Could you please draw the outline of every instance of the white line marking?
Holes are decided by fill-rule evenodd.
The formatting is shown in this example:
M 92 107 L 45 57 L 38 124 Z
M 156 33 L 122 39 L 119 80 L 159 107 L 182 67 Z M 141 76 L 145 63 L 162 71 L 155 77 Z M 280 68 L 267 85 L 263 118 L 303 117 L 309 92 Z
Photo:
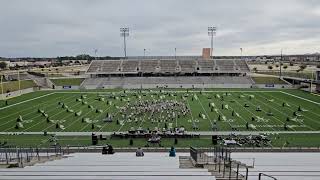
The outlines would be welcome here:
M 37 99 L 48 96 L 56 93 L 53 93 L 55 92 L 51 93 L 40 96 L 33 98 L 20 102 L 10 105 L 0 108 L 0 110 L 2 110 L 16 105 L 31 101 Z
M 287 92 L 279 91 L 280 92 L 284 94 L 288 95 L 301 99 L 315 104 L 320 105 L 320 103 L 307 99 L 299 96 L 288 93 Z

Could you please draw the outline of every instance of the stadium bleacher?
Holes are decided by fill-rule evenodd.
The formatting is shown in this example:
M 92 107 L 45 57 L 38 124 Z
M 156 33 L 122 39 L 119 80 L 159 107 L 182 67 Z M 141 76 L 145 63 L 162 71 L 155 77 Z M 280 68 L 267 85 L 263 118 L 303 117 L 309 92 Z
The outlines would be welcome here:
M 109 72 L 113 73 L 117 72 L 121 72 L 122 67 L 121 69 L 120 64 L 123 62 L 116 60 L 111 60 L 109 61 L 103 61 L 102 67 L 101 68 L 101 72 Z
M 217 60 L 216 63 L 219 71 L 222 72 L 231 72 L 235 71 L 235 64 L 233 60 Z
M 197 72 L 212 72 L 214 69 L 214 61 L 207 61 L 209 60 L 205 61 L 203 60 L 201 61 L 197 61 L 198 66 L 197 68 Z
M 92 73 L 96 72 L 100 72 L 101 71 L 101 67 L 103 63 L 103 61 L 93 61 L 90 65 L 87 71 L 88 72 Z
M 140 61 L 141 64 L 140 65 L 141 69 L 140 67 L 141 72 L 151 73 L 153 72 L 160 71 L 158 70 L 160 66 L 159 67 L 159 62 L 156 60 L 143 60 L 145 61 Z
M 184 180 L 196 180 L 200 178 L 204 180 L 214 180 L 215 178 L 207 169 L 191 168 L 179 169 L 179 157 L 169 157 L 167 153 L 146 153 L 144 157 L 136 157 L 134 153 L 117 153 L 113 155 L 103 155 L 96 153 L 77 153 L 69 156 L 69 157 L 54 161 L 49 161 L 21 169 L 19 168 L 0 169 L 0 179 L 88 179 L 92 180 L 105 179 L 116 179 L 120 180 L 127 179 L 152 179 L 165 180 L 169 179 Z
M 133 60 L 129 61 L 123 61 L 122 64 L 122 72 L 137 72 L 139 67 L 139 61 Z
M 195 61 L 185 60 L 180 60 L 179 59 L 178 64 L 180 67 L 180 71 L 183 73 L 188 73 L 193 72 L 195 71 L 196 63 Z
M 91 89 L 96 88 L 136 88 L 145 87 L 142 85 L 147 85 L 146 88 L 165 87 L 169 87 L 173 88 L 184 87 L 208 88 L 217 87 L 224 85 L 240 85 L 238 87 L 250 87 L 249 85 L 253 83 L 252 79 L 250 77 L 246 77 L 245 74 L 250 71 L 248 66 L 245 60 L 237 59 L 220 59 L 214 60 L 192 59 L 143 59 L 109 60 L 96 60 L 92 61 L 86 73 L 91 75 L 91 77 L 86 79 L 82 84 L 83 88 Z M 99 75 L 96 78 L 95 75 Z
M 231 59 L 213 60 L 171 60 L 173 59 L 165 60 L 158 60 L 142 59 L 140 60 L 95 60 L 91 62 L 90 66 L 87 71 L 88 74 L 118 74 L 120 73 L 125 74 L 129 72 L 133 72 L 138 73 L 138 72 L 145 73 L 180 73 L 178 72 L 187 73 L 236 73 L 244 73 L 249 72 L 249 68 L 244 60 L 235 60 Z
M 173 60 L 160 60 L 160 68 L 162 73 L 174 73 L 177 71 L 175 70 L 180 68 L 177 68 L 177 67 L 177 61 Z
M 249 69 L 248 64 L 244 61 L 234 61 L 237 67 L 241 70 L 248 70 Z

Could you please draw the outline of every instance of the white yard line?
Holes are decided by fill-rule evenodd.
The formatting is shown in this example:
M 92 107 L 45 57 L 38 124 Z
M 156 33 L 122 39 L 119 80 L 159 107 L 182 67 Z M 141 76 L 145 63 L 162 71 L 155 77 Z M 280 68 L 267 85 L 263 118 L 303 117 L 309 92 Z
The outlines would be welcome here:
M 240 107 L 248 112 L 254 116 L 255 116 L 257 115 L 253 113 L 249 110 L 247 109 L 249 108 L 243 107 L 243 104 L 242 104 L 236 100 L 236 96 L 234 99 L 235 101 Z M 270 124 L 265 123 L 267 122 L 261 122 L 263 123 L 267 126 Z M 269 127 L 273 129 L 271 130 L 276 130 L 272 127 L 271 126 Z M 248 122 L 249 124 L 249 121 L 245 121 Z M 260 128 L 258 125 L 257 126 Z M 252 104 L 251 102 L 250 104 Z
M 211 125 L 211 130 L 213 126 L 213 123 L 209 115 L 202 104 L 199 97 L 196 95 L 197 97 L 197 99 L 199 103 L 204 111 L 204 112 L 207 116 Z M 230 126 L 231 126 L 231 125 L 229 122 Z M 193 96 L 192 99 L 194 96 L 193 94 Z
M 320 124 L 320 122 L 316 121 L 311 118 L 308 117 L 304 115 L 305 118 L 309 119 L 309 120 L 314 122 L 318 124 Z M 281 98 L 275 97 L 271 95 L 266 94 L 266 96 L 269 96 L 275 99 L 279 99 L 284 100 Z M 320 115 L 317 114 L 312 112 L 313 111 L 307 111 L 315 115 L 320 117 Z M 292 106 L 298 107 L 299 107 L 299 106 L 293 103 L 290 103 L 294 105 Z M 291 113 L 295 112 L 290 109 L 289 110 L 293 112 Z M 276 104 L 279 104 L 277 103 L 273 102 Z M 278 105 L 281 106 L 281 104 Z
M 278 109 L 268 105 L 269 104 L 262 102 L 264 101 L 256 100 L 258 101 L 264 104 L 266 104 L 264 105 L 274 110 L 287 117 L 288 117 L 288 115 L 278 110 Z M 306 127 L 312 130 L 316 130 L 312 128 L 306 125 Z M 257 96 L 259 96 L 263 98 L 264 98 L 266 97 L 257 94 Z M 305 124 L 298 122 L 302 125 L 303 125 Z M 280 104 L 279 107 L 281 107 Z
M 176 127 L 178 127 L 178 112 L 176 111 L 177 112 L 176 119 Z M 177 96 L 174 96 L 174 100 L 177 101 L 177 97 L 176 99 Z
M 312 111 L 309 111 L 310 113 L 315 115 L 319 117 L 320 117 L 320 115 Z M 291 104 L 293 104 L 297 107 L 300 107 L 294 103 Z M 301 96 L 300 98 L 302 98 Z M 294 96 L 295 96 L 295 95 L 294 94 Z M 307 98 L 307 100 L 308 100 L 308 99 Z
M 32 108 L 38 107 L 38 106 L 43 104 L 47 102 L 42 102 L 42 103 L 34 105 L 25 109 L 12 113 L 9 114 L 9 115 L 1 117 L 0 120 L 17 114 L 22 114 L 22 112 L 27 111 L 29 111 L 29 109 L 34 109 Z M 14 105 L 16 104 L 12 104 L 12 106 Z M 40 98 L 39 96 L 38 98 Z
M 40 96 L 26 100 L 20 102 L 10 105 L 3 107 L 0 108 L 0 110 L 6 109 L 13 106 L 21 104 L 27 102 L 35 100 L 41 98 L 54 94 L 56 93 L 53 93 L 55 92 L 51 93 Z
M 320 103 L 307 99 L 299 96 L 288 93 L 287 92 L 279 91 L 280 92 L 284 94 L 288 95 L 301 99 L 315 104 L 320 105 Z
M 14 121 L 16 121 L 16 118 L 12 118 L 14 119 L 7 121 L 4 123 L 0 125 L 0 127 L 5 125 Z M 23 114 L 22 118 L 23 116 L 23 118 L 30 114 L 34 113 L 35 109 L 32 107 L 34 109 L 30 110 L 32 111 L 26 114 Z M 48 103 L 51 105 L 48 105 L 44 108 L 47 108 L 52 106 L 57 103 L 55 102 L 51 103 Z M 39 115 L 29 118 L 26 119 L 34 119 L 39 117 L 40 116 L 42 115 L 40 113 Z M 50 111 L 50 110 L 46 112 L 48 113 L 55 110 L 54 108 L 53 110 Z M 71 96 L 65 99 L 68 99 L 74 96 Z M 11 128 L 9 128 L 5 130 L 5 131 L 7 130 Z
M 92 109 L 87 112 L 88 113 L 83 114 L 80 116 L 75 120 L 73 120 L 73 122 L 67 126 L 66 125 L 65 129 L 66 130 L 75 123 L 79 121 L 77 120 L 79 120 L 85 116 L 89 113 L 93 112 L 92 111 Z M 80 110 L 89 108 L 86 106 L 88 106 L 87 103 L 84 107 L 80 108 Z M 95 101 L 94 97 L 92 101 L 90 101 L 91 103 Z M 65 131 L 63 130 L 58 131 L 60 132 Z
M 270 120 L 272 118 L 280 122 L 281 123 L 285 123 L 285 119 L 284 121 L 282 121 L 276 117 L 275 116 L 271 116 Z M 256 99 L 258 98 L 254 98 L 255 100 L 263 104 L 265 105 L 263 106 L 269 107 L 267 108 L 271 108 L 263 102 L 259 100 Z M 262 107 L 262 112 L 268 113 L 266 112 L 268 111 L 263 110 L 263 109 Z M 292 129 L 295 131 L 296 131 L 293 127 Z
M 120 104 L 119 101 L 117 104 L 116 102 L 112 101 L 113 102 L 115 103 L 113 103 L 110 105 L 108 106 L 111 106 L 107 108 L 106 111 L 108 111 L 111 107 L 112 106 L 116 107 L 116 106 Z M 99 129 L 100 130 L 96 132 L 101 132 L 101 129 L 102 131 L 104 127 L 110 123 L 105 122 L 105 124 Z M 118 112 L 114 114 L 113 118 L 115 118 L 115 117 L 119 112 L 118 110 Z
M 186 97 L 186 100 L 185 100 L 187 103 L 191 117 L 192 122 L 194 122 L 194 117 L 192 113 L 191 107 L 189 103 L 189 101 Z
M 27 130 L 36 126 L 43 122 L 43 121 L 40 120 L 39 122 L 28 128 L 23 130 L 22 132 L 26 132 Z M 50 117 L 52 118 L 62 113 L 63 112 L 64 112 L 66 111 L 63 111 L 64 109 L 63 110 L 55 114 L 52 116 Z M 51 124 L 53 125 L 50 125 L 46 128 L 42 130 L 44 131 L 53 126 L 54 125 L 56 124 Z M 75 103 L 74 106 L 70 106 L 73 107 L 74 107 L 78 105 L 79 105 L 79 103 Z M 63 118 L 63 119 L 69 117 L 71 114 L 70 112 L 70 114 Z M 73 112 L 72 114 L 73 115 Z
M 254 116 L 256 117 L 256 114 L 251 112 L 251 110 L 246 109 L 248 108 L 243 107 L 243 105 L 236 100 L 235 100 L 241 107 L 250 113 Z M 252 105 L 250 106 L 255 106 L 255 104 L 251 102 L 250 101 L 249 99 L 248 101 L 244 101 L 249 103 Z M 270 128 L 274 131 L 276 130 L 270 125 Z M 270 124 L 265 123 L 267 122 L 261 122 L 263 123 L 267 126 Z M 262 111 L 266 113 L 266 111 L 262 110 Z
M 283 123 L 285 123 L 285 120 L 283 121 L 278 118 L 274 116 L 271 116 L 270 120 L 272 118 L 276 120 L 281 123 L 280 125 Z M 254 98 L 255 100 L 263 104 L 265 104 L 263 105 L 267 107 L 270 108 L 269 106 L 264 103 L 264 102 L 259 100 L 256 98 Z M 268 112 L 262 109 L 262 112 L 266 113 Z M 293 127 L 292 129 L 295 131 L 296 131 Z M 273 109 L 275 108 L 270 107 Z
M 246 123 L 250 123 L 247 121 L 240 115 L 240 119 L 241 119 Z M 230 106 L 231 110 L 235 112 L 238 112 L 234 110 L 231 106 L 233 104 L 230 104 Z M 240 106 L 243 108 L 241 105 Z M 236 101 L 236 100 L 235 99 L 235 101 Z
M 103 113 L 107 111 L 112 107 L 109 107 L 100 114 L 94 117 L 95 119 L 92 120 L 98 120 L 100 116 L 106 115 Z M 90 125 L 92 124 L 88 124 L 86 125 L 82 128 L 79 130 L 82 131 L 83 130 Z M 105 123 L 105 125 L 100 128 L 98 132 L 100 132 L 103 127 L 105 127 L 106 124 L 109 124 L 107 123 Z M 87 113 L 92 112 L 94 111 L 90 111 Z M 115 104 L 114 105 L 115 107 Z

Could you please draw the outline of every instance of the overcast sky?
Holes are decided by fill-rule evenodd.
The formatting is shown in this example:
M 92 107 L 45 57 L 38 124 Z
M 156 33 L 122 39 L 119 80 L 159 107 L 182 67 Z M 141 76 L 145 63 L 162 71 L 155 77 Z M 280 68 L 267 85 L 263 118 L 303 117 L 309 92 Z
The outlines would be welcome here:
M 210 47 L 210 39 L 207 33 L 208 26 L 217 26 L 217 34 L 214 38 L 214 55 L 240 55 L 240 47 L 243 47 L 243 55 L 272 54 L 279 54 L 282 47 L 284 54 L 292 54 L 320 52 L 320 0 L 314 0 L 198 0 L 83 0 L 0 0 L 0 57 L 21 57 L 25 56 L 42 57 L 52 57 L 68 55 L 75 55 L 84 53 L 94 55 L 94 49 L 98 49 L 98 56 L 123 56 L 123 40 L 120 36 L 119 27 L 130 27 L 130 35 L 127 41 L 127 55 L 132 56 L 143 55 L 143 49 L 146 49 L 146 55 L 174 55 L 174 48 L 177 48 L 177 55 L 200 55 L 203 47 Z

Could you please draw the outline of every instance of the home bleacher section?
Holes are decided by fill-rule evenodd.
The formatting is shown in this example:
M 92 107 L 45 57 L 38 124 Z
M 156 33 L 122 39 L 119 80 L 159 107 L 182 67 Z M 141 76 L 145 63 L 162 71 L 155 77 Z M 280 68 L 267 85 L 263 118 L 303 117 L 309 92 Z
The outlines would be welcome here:
M 82 83 L 82 87 L 86 89 L 105 88 L 153 88 L 157 87 L 178 88 L 207 88 L 226 87 L 231 84 L 234 87 L 249 87 L 253 83 L 251 78 L 247 77 L 245 74 L 249 72 L 249 68 L 245 60 L 235 59 L 217 59 L 213 60 L 191 59 L 129 59 L 125 60 L 96 60 L 92 61 L 87 71 L 90 76 Z
M 213 60 L 151 60 L 145 59 L 147 60 L 96 60 L 92 61 L 88 70 L 87 71 L 88 74 L 110 74 L 108 75 L 117 74 L 121 74 L 125 75 L 129 72 L 138 74 L 139 73 L 146 74 L 151 73 L 156 74 L 168 74 L 166 73 L 176 74 L 191 73 L 189 74 L 198 73 L 231 73 L 229 74 L 238 73 L 245 73 L 249 72 L 249 68 L 247 64 L 244 60 L 225 59 Z

